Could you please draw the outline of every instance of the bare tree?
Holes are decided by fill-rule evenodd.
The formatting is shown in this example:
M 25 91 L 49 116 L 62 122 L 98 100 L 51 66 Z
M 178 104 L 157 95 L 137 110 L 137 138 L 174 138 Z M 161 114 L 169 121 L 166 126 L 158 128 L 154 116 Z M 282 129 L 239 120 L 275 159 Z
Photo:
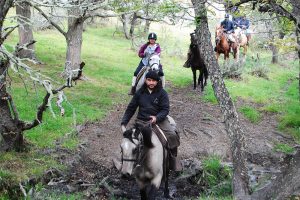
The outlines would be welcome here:
M 0 111 L 1 115 L 0 122 L 0 151 L 5 151 L 13 149 L 19 151 L 23 150 L 25 147 L 23 136 L 23 131 L 31 129 L 39 125 L 43 120 L 43 114 L 50 105 L 51 100 L 55 94 L 67 87 L 67 83 L 54 90 L 49 77 L 46 77 L 39 73 L 31 69 L 31 67 L 24 63 L 22 61 L 20 58 L 16 57 L 14 52 L 11 52 L 6 49 L 4 43 L 8 35 L 14 31 L 18 26 L 3 27 L 3 23 L 10 8 L 13 6 L 14 0 L 5 0 L 0 2 L 0 30 L 2 30 L 0 33 Z M 7 88 L 7 76 L 9 68 L 13 68 L 16 73 L 24 73 L 36 83 L 41 85 L 46 89 L 46 93 L 41 104 L 38 108 L 36 114 L 36 118 L 29 122 L 24 121 L 20 119 L 16 105 L 14 104 L 13 97 L 8 93 Z M 80 67 L 79 72 L 75 74 L 75 76 L 71 78 L 71 81 L 74 81 L 80 78 L 82 69 L 85 63 L 82 63 Z

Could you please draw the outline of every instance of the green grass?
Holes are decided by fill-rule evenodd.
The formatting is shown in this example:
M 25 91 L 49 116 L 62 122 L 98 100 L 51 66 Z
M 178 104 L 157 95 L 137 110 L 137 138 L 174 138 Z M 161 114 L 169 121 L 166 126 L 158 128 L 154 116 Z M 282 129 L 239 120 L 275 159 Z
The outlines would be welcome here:
M 286 154 L 292 154 L 295 150 L 295 149 L 287 144 L 282 143 L 278 143 L 274 146 L 274 150 L 278 152 L 282 152 Z
M 269 53 L 265 51 L 249 51 L 246 62 L 243 68 L 242 80 L 236 81 L 238 80 L 226 79 L 225 82 L 226 86 L 230 94 L 231 98 L 235 101 L 241 99 L 246 102 L 254 103 L 259 105 L 259 110 L 243 106 L 237 109 L 241 111 L 251 122 L 255 123 L 259 122 L 262 112 L 267 112 L 277 114 L 280 122 L 279 129 L 292 135 L 299 144 L 300 142 L 300 109 L 298 89 L 298 80 L 296 79 L 299 71 L 299 65 L 298 61 L 284 61 L 284 63 L 275 64 L 271 64 L 271 58 Z M 207 87 L 204 95 L 202 98 L 206 101 L 213 103 L 217 102 L 214 96 L 212 88 Z M 256 68 L 266 68 L 266 70 L 268 79 L 254 76 L 249 73 Z M 260 56 L 260 60 L 256 61 L 251 58 L 253 56 L 254 58 L 257 52 Z
M 199 175 L 197 183 L 201 185 L 204 189 L 205 194 L 208 195 L 212 195 L 216 197 L 230 196 L 232 194 L 231 181 L 231 170 L 230 168 L 226 166 L 222 166 L 221 163 L 220 158 L 216 156 L 210 156 L 210 157 L 203 159 L 203 170 L 202 174 Z
M 261 114 L 256 110 L 257 109 L 250 106 L 243 106 L 239 108 L 239 110 L 247 119 L 253 123 L 255 123 L 259 122 L 261 118 Z

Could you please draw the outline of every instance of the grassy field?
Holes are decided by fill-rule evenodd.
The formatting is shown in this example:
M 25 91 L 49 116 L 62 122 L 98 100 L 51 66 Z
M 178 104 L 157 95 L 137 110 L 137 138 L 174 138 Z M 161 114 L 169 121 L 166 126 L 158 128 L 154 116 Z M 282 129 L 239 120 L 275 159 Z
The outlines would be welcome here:
M 31 145 L 30 152 L 20 153 L 11 152 L 0 154 L 0 186 L 8 187 L 7 183 L 14 184 L 34 176 L 39 176 L 45 170 L 53 166 L 64 170 L 64 166 L 56 162 L 54 158 L 39 153 L 41 149 L 49 149 L 59 147 L 74 149 L 79 142 L 76 134 L 75 127 L 88 121 L 100 120 L 104 118 L 108 110 L 112 109 L 114 105 L 124 102 L 130 98 L 127 94 L 129 89 L 132 75 L 139 61 L 135 50 L 131 50 L 131 42 L 124 39 L 122 35 L 116 34 L 113 38 L 114 27 L 89 27 L 84 33 L 83 38 L 82 60 L 86 63 L 84 74 L 89 81 L 79 81 L 75 87 L 64 90 L 67 100 L 64 104 L 66 111 L 65 116 L 61 117 L 55 103 L 52 104 L 54 115 L 48 110 L 45 114 L 43 123 L 34 129 L 25 132 L 25 138 Z M 257 63 L 249 56 L 241 81 L 231 80 L 226 80 L 226 86 L 235 101 L 240 98 L 245 101 L 245 105 L 238 110 L 254 123 L 258 123 L 262 114 L 268 112 L 277 113 L 280 123 L 279 128 L 290 133 L 300 142 L 300 108 L 298 98 L 297 78 L 298 70 L 298 62 L 289 62 L 284 64 L 274 65 L 269 64 L 270 58 L 268 53 L 262 52 L 261 60 Z M 63 71 L 65 59 L 66 43 L 63 37 L 55 30 L 35 32 L 34 36 L 37 41 L 36 48 L 37 57 L 45 64 L 33 66 L 33 68 L 61 83 L 60 73 Z M 184 87 L 192 84 L 192 74 L 190 70 L 182 67 L 188 47 L 189 35 L 179 40 L 172 33 L 168 37 L 161 33 L 162 37 L 159 41 L 165 53 L 162 54 L 162 61 L 167 81 L 177 87 Z M 31 80 L 17 76 L 10 72 L 12 83 L 8 90 L 12 94 L 22 119 L 31 121 L 35 116 L 35 111 L 46 92 L 39 86 L 35 86 Z M 248 74 L 257 66 L 267 68 L 269 80 Z M 208 86 L 202 99 L 217 104 L 211 86 Z M 16 33 L 10 37 L 6 46 L 15 45 L 17 41 Z M 0 192 L 0 200 L 9 194 L 5 190 Z M 23 90 L 25 85 L 28 90 Z M 278 148 L 283 146 L 279 144 Z

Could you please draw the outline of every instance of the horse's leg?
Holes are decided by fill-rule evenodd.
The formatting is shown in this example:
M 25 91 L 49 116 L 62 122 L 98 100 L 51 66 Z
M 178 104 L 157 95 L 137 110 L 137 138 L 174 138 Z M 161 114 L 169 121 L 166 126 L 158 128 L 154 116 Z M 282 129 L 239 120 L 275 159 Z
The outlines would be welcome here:
M 199 81 L 201 84 L 201 91 L 204 91 L 203 76 L 204 74 L 204 69 L 201 69 L 200 72 L 199 77 Z
M 192 68 L 193 75 L 194 87 L 194 91 L 196 88 L 196 69 L 194 68 Z
M 217 62 L 220 55 L 217 51 L 216 56 L 216 57 Z
M 199 74 L 198 81 L 198 85 L 202 84 L 201 83 L 201 78 L 200 80 L 201 72 L 203 70 L 199 69 Z

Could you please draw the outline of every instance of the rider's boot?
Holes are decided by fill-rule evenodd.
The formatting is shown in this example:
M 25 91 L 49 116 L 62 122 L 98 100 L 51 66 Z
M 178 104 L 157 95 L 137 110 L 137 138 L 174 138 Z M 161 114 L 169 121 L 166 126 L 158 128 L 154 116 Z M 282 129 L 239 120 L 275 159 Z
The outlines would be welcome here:
M 175 148 L 171 149 L 170 148 L 169 166 L 170 170 L 177 172 L 183 171 L 182 170 L 183 168 L 179 158 L 177 156 L 177 152 L 178 150 L 176 146 Z
M 132 81 L 132 86 L 128 94 L 129 95 L 134 95 L 136 91 L 136 85 L 135 87 L 136 83 L 136 76 L 133 76 Z
M 165 76 L 161 76 L 160 78 L 162 83 L 162 87 L 165 88 Z

